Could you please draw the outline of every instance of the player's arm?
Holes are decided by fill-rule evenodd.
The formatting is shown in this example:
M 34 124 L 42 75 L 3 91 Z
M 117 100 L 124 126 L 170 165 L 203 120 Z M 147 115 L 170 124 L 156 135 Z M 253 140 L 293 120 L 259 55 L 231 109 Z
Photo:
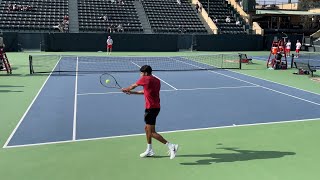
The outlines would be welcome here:
M 144 94 L 144 91 L 143 90 L 139 91 L 131 91 L 133 90 L 129 91 L 129 94 L 140 94 L 140 95 Z
M 144 94 L 144 91 L 143 90 L 139 91 L 131 91 L 140 85 L 137 84 L 135 83 L 126 88 L 122 88 L 122 92 L 126 93 L 127 94 Z

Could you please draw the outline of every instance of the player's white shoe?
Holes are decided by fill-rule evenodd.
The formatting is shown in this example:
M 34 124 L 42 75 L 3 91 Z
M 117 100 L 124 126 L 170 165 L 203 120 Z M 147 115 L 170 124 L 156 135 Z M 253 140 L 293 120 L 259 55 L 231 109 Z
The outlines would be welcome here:
M 174 159 L 178 150 L 178 146 L 179 148 L 178 144 L 172 144 L 169 148 L 168 154 L 170 155 L 170 159 Z
M 143 157 L 141 158 L 146 157 L 150 157 L 154 155 L 155 153 L 154 154 L 153 150 L 147 150 L 139 155 L 141 156 L 139 157 Z

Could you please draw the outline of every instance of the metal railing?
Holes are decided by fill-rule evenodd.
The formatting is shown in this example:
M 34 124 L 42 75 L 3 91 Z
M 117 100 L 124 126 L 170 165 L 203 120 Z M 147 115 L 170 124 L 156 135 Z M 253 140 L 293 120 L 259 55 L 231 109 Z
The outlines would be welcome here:
M 320 8 L 320 2 L 305 1 L 293 0 L 290 1 L 286 0 L 256 0 L 256 9 L 274 9 L 293 10 L 307 10 L 316 8 Z
M 288 3 L 288 1 L 282 0 L 256 0 L 256 9 L 270 9 L 274 10 L 275 9 L 292 10 L 298 10 L 298 0 L 292 0 L 291 3 Z
M 258 21 L 259 24 L 262 28 L 267 29 L 309 29 L 309 30 L 313 29 L 315 30 L 320 29 L 320 23 L 316 22 L 308 22 L 304 21 L 296 22 L 298 21 L 292 22 L 286 22 L 280 21 L 282 22 L 268 21 Z

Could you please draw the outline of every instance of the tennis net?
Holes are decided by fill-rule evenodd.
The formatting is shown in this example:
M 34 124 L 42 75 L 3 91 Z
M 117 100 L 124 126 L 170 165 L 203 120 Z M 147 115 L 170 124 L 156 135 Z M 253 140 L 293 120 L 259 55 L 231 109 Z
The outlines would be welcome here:
M 320 69 L 320 53 L 316 52 L 301 52 L 298 57 L 296 56 L 292 56 L 292 62 L 295 63 L 293 62 L 307 63 L 311 66 L 316 67 L 318 69 Z
M 241 62 L 238 54 L 217 54 L 213 55 L 203 55 L 183 56 L 161 57 L 150 57 L 124 56 L 120 57 L 114 56 L 72 56 L 50 55 L 29 55 L 30 74 L 39 73 L 62 72 L 132 72 L 139 71 L 139 68 L 144 65 L 150 65 L 154 71 L 180 71 L 203 70 L 226 69 L 241 69 Z

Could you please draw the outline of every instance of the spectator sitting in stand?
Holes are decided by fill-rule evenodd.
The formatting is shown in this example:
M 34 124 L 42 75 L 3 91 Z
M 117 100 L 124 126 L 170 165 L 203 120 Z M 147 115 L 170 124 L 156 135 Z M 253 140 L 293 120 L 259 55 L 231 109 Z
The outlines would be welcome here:
M 183 27 L 184 26 L 179 25 L 178 28 L 179 33 L 183 34 L 187 32 L 186 31 Z
M 117 31 L 120 32 L 124 32 L 123 26 L 120 24 L 117 26 Z
M 199 1 L 199 11 L 201 14 L 202 11 L 203 6 L 202 5 Z
M 65 15 L 63 19 L 63 20 L 68 21 L 69 21 L 69 16 Z
M 63 32 L 69 32 L 69 23 L 65 23 L 63 26 Z M 69 22 L 68 20 L 67 22 Z
M 29 5 L 27 5 L 27 11 L 32 11 L 32 7 Z
M 114 26 L 115 25 L 111 24 L 107 27 L 107 32 L 111 33 L 114 32 Z
M 196 9 L 197 14 L 199 11 L 199 7 L 200 9 L 198 2 L 195 7 Z
M 29 5 L 24 6 L 24 5 L 11 4 L 8 6 L 8 10 L 11 11 L 32 11 L 32 7 Z
M 8 7 L 8 11 L 12 11 L 13 9 L 13 5 L 11 3 Z
M 231 21 L 230 17 L 228 15 L 225 20 L 227 23 L 230 23 Z
M 14 4 L 12 8 L 13 12 L 14 11 L 18 9 L 16 4 Z
M 108 21 L 108 16 L 106 15 L 104 15 L 103 18 L 104 21 Z
M 109 20 L 107 15 L 105 15 L 98 18 L 105 21 L 108 21 Z
M 52 27 L 57 29 L 61 32 L 65 31 L 64 30 L 62 23 L 60 23 L 57 25 Z

